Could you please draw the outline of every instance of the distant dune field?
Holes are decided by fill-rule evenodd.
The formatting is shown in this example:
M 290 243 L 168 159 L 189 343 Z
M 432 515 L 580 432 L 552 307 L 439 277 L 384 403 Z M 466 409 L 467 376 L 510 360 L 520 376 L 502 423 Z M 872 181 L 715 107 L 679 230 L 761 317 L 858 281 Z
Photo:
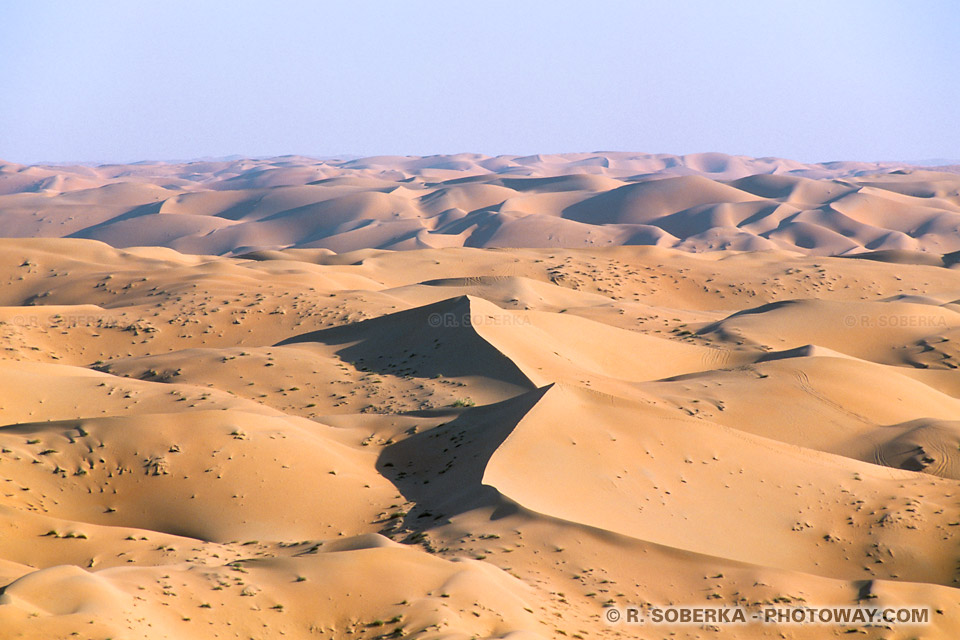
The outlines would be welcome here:
M 803 163 L 708 154 L 683 156 L 601 153 L 527 157 L 466 155 L 317 161 L 305 157 L 104 167 L 0 165 L 0 639 L 352 639 L 834 638 L 960 638 L 960 270 L 960 177 L 957 167 L 922 168 L 890 163 Z M 608 609 L 669 604 L 697 606 L 923 606 L 932 618 L 923 625 L 609 625 Z
M 960 166 L 923 169 L 895 163 L 840 162 L 808 164 L 773 158 L 756 159 L 712 153 L 680 156 L 619 153 L 517 156 L 472 155 L 370 158 L 320 161 L 300 157 L 172 164 L 152 163 L 92 167 L 0 165 L 0 235 L 8 237 L 66 237 L 96 239 L 121 248 L 143 245 L 169 247 L 185 253 L 233 255 L 259 249 L 324 248 L 339 253 L 367 248 L 399 250 L 453 247 L 552 247 L 583 248 L 623 245 L 651 245 L 689 251 L 782 249 L 813 255 L 838 255 L 880 250 L 949 253 L 960 250 Z

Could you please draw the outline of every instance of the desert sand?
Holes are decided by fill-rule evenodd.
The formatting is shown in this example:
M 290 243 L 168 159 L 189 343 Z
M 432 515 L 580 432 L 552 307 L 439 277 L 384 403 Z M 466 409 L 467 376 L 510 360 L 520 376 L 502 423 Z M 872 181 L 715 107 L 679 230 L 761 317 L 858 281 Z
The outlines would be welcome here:
M 782 249 L 810 255 L 841 255 L 871 251 L 917 251 L 946 254 L 960 250 L 960 166 L 921 168 L 895 163 L 836 162 L 812 165 L 774 158 L 758 159 L 710 153 L 681 156 L 616 153 L 488 157 L 474 154 L 426 157 L 380 157 L 323 161 L 293 156 L 273 159 L 97 166 L 23 166 L 0 161 L 0 237 L 67 237 L 99 240 L 116 247 L 162 246 L 193 254 L 240 255 L 255 250 L 322 248 L 341 253 L 363 249 L 401 250 L 456 247 L 588 248 L 625 245 L 648 245 L 692 251 Z
M 960 638 L 960 270 L 960 168 L 845 162 L 819 164 L 707 154 L 680 156 L 609 153 L 527 157 L 474 155 L 317 160 L 300 158 L 95 166 L 0 166 L 0 637 L 37 639 L 384 638 L 537 640 L 551 638 Z M 670 605 L 758 605 L 929 606 L 932 620 L 922 627 L 758 625 L 611 626 L 604 621 L 605 606 Z

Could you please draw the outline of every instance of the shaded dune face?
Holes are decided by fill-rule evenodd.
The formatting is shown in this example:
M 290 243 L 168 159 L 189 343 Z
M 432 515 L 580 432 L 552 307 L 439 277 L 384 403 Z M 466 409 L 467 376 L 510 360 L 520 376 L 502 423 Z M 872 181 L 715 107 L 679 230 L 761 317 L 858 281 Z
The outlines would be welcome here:
M 520 157 L 475 155 L 365 158 L 346 161 L 299 157 L 176 164 L 148 163 L 94 167 L 27 167 L 8 163 L 0 166 L 0 234 L 9 237 L 65 237 L 95 239 L 117 247 L 162 246 L 193 254 L 238 255 L 265 250 L 324 248 L 340 253 L 372 248 L 398 250 L 452 247 L 577 247 L 653 245 L 695 252 L 723 250 L 789 250 L 811 255 L 907 254 L 949 254 L 960 250 L 960 171 L 955 167 L 920 168 L 894 163 L 841 162 L 805 164 L 782 159 L 702 154 L 679 156 L 626 153 L 599 153 Z
M 960 638 L 957 556 L 960 496 L 960 286 L 953 223 L 959 205 L 956 174 L 876 164 L 803 165 L 785 160 L 699 155 L 581 154 L 496 158 L 465 154 L 424 158 L 387 157 L 320 162 L 305 158 L 88 168 L 0 167 L 0 234 L 0 274 L 0 638 L 145 638 L 510 639 L 631 637 L 810 638 L 858 632 L 870 638 Z M 643 604 L 929 606 L 932 620 L 920 629 L 789 625 L 612 627 L 603 622 L 605 607 Z

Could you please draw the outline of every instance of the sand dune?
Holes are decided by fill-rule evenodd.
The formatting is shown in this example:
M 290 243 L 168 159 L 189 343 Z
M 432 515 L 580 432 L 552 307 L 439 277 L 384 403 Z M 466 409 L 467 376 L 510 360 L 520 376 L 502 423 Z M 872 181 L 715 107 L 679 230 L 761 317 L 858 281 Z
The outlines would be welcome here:
M 960 461 L 960 300 L 958 174 L 886 163 L 808 163 L 707 154 L 683 156 L 601 153 L 491 157 L 471 154 L 316 161 L 306 158 L 88 167 L 0 167 L 0 454 L 0 638 L 422 638 L 823 638 L 856 633 L 871 638 L 956 638 L 960 633 L 957 556 Z M 610 626 L 603 620 L 607 607 L 689 605 L 929 606 L 932 620 L 920 627 L 759 625 Z
M 583 247 L 621 245 L 654 245 L 691 251 L 736 250 L 787 250 L 813 255 L 849 255 L 872 251 L 904 251 L 944 254 L 960 251 L 960 182 L 956 167 L 925 168 L 896 163 L 837 162 L 810 164 L 772 158 L 753 158 L 712 153 L 675 156 L 617 152 L 523 157 L 474 155 L 316 160 L 295 156 L 258 160 L 96 166 L 29 166 L 0 163 L 0 234 L 9 237 L 66 237 L 96 239 L 117 247 L 164 246 L 195 254 L 238 255 L 264 249 L 327 248 L 339 253 L 368 248 L 403 250 L 450 247 Z

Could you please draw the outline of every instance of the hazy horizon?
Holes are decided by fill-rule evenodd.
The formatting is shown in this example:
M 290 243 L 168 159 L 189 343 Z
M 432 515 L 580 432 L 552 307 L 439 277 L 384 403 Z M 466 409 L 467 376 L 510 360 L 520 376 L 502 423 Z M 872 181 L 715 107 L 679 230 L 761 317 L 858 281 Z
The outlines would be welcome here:
M 156 158 L 87 160 L 77 159 L 55 160 L 39 160 L 31 162 L 15 163 L 27 166 L 81 166 L 98 167 L 118 165 L 161 164 L 182 164 L 198 162 L 227 162 L 237 160 L 268 160 L 287 157 L 306 158 L 319 161 L 347 161 L 382 156 L 407 157 L 411 158 L 468 155 L 489 155 L 489 157 L 522 157 L 526 155 L 558 155 L 624 153 L 688 156 L 713 153 L 725 153 L 716 151 L 696 151 L 685 154 L 670 154 L 666 152 L 639 150 L 620 150 L 599 149 L 587 151 L 563 151 L 535 154 L 503 153 L 490 155 L 467 151 L 418 155 L 412 154 L 323 154 L 289 153 L 258 155 L 230 154 L 215 156 L 199 156 L 179 158 Z M 850 160 L 844 157 L 804 162 L 811 165 L 848 161 L 874 163 L 899 163 L 924 167 L 951 166 L 960 164 L 960 158 L 931 158 L 907 159 L 889 158 Z M 796 159 L 782 156 L 764 156 L 756 159 L 775 158 L 790 160 Z M 741 154 L 725 154 L 734 157 L 754 158 Z M 16 162 L 6 158 L 0 157 L 0 162 Z

